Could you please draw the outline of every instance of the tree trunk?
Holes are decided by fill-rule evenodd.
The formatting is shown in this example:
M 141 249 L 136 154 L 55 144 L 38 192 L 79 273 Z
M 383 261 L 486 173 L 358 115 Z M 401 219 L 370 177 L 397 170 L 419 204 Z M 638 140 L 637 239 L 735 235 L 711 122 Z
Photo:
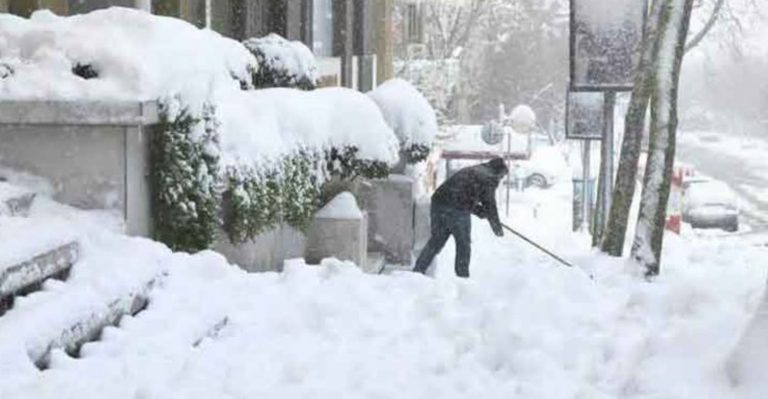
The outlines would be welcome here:
M 684 54 L 692 7 L 693 0 L 667 0 L 661 19 L 657 70 L 651 98 L 651 123 L 648 158 L 646 164 L 640 210 L 632 250 L 632 258 L 645 267 L 646 275 L 651 276 L 659 274 L 667 206 L 674 163 L 677 122 L 677 108 L 678 88 L 681 65 Z
M 638 163 L 640 154 L 648 104 L 655 78 L 656 64 L 659 49 L 658 30 L 661 22 L 663 7 L 669 0 L 655 0 L 645 24 L 645 33 L 641 47 L 641 53 L 629 106 L 625 119 L 625 127 L 615 185 L 610 212 L 605 230 L 602 239 L 601 250 L 611 256 L 622 257 L 629 215 L 635 191 Z

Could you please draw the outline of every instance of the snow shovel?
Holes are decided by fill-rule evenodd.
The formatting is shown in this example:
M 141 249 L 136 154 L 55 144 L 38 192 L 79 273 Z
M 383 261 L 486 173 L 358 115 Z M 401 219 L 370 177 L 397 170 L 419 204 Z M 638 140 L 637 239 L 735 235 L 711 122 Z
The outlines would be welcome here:
M 525 236 L 506 225 L 502 223 L 502 227 L 525 241 L 556 260 L 563 265 L 570 267 L 574 267 L 574 265 L 564 260 L 558 256 L 549 251 Z

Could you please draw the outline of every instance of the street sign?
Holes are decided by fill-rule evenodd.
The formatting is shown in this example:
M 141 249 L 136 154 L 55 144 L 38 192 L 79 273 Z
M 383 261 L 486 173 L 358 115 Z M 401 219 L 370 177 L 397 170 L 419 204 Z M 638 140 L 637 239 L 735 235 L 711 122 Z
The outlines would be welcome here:
M 601 92 L 579 92 L 569 91 L 567 95 L 566 112 L 566 139 L 599 140 L 603 138 L 605 123 L 605 94 Z
M 635 71 L 638 61 L 647 7 L 647 0 L 570 0 L 570 82 L 572 91 L 628 91 L 632 89 Z
M 503 128 L 497 121 L 492 121 L 485 125 L 484 125 L 481 131 L 481 137 L 486 144 L 493 145 L 499 144 L 504 138 L 504 133 Z

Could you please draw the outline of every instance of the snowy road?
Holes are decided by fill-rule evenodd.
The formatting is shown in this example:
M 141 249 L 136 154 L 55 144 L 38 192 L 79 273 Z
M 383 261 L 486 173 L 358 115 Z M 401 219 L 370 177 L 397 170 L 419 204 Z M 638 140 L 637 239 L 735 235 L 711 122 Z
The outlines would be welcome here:
M 755 234 L 768 234 L 768 195 L 760 191 L 768 187 L 768 174 L 766 174 L 766 160 L 760 144 L 743 143 L 736 139 L 722 138 L 716 141 L 701 140 L 697 137 L 684 136 L 678 147 L 678 155 L 679 159 L 694 166 L 699 172 L 727 183 L 746 203 L 742 208 L 742 213 Z

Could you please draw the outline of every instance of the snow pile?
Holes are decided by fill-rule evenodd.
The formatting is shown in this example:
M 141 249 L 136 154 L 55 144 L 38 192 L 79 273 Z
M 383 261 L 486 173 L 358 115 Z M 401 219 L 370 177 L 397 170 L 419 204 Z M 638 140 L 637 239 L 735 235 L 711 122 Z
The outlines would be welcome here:
M 473 219 L 473 252 L 470 281 L 453 278 L 453 241 L 440 256 L 435 280 L 408 272 L 384 276 L 364 274 L 350 262 L 326 261 L 319 268 L 291 261 L 283 273 L 245 274 L 214 253 L 174 254 L 144 240 L 95 235 L 85 240 L 83 264 L 77 265 L 71 284 L 49 283 L 46 290 L 21 301 L 18 308 L 0 319 L 4 379 L 0 380 L 0 397 L 12 399 L 81 398 L 319 397 L 488 398 L 741 398 L 742 389 L 731 389 L 724 367 L 760 299 L 767 273 L 761 265 L 766 249 L 746 247 L 737 242 L 667 240 L 664 269 L 657 280 L 648 284 L 638 271 L 620 261 L 590 254 L 587 237 L 569 233 L 567 183 L 554 190 L 524 193 L 541 208 L 537 215 L 526 202 L 514 207 L 512 225 L 595 275 L 593 282 L 583 270 L 563 268 L 514 237 L 494 237 L 486 221 Z M 48 317 L 52 326 L 91 308 L 94 299 L 117 291 L 156 271 L 167 272 L 163 284 L 152 291 L 150 307 L 135 317 L 126 317 L 117 328 L 107 328 L 99 341 L 83 346 L 79 360 L 55 351 L 49 371 L 37 372 L 18 348 L 34 348 L 39 324 L 21 321 Z M 71 309 L 52 316 L 42 310 L 44 305 Z M 764 398 L 767 390 L 758 387 L 749 398 Z M 83 293 L 68 300 L 63 294 L 78 289 Z
M 77 236 L 68 229 L 68 225 L 63 221 L 0 216 L 0 277 L 6 269 L 59 246 L 66 244 L 74 240 Z
M 24 358 L 3 357 L 9 371 L 0 382 L 0 397 L 12 399 L 80 398 L 319 397 L 368 398 L 374 397 L 517 398 L 743 398 L 741 389 L 731 389 L 725 371 L 726 361 L 761 297 L 767 272 L 760 265 L 766 249 L 746 247 L 737 242 L 686 241 L 668 238 L 662 275 L 651 284 L 622 261 L 588 254 L 586 237 L 568 232 L 567 184 L 536 196 L 542 207 L 540 214 L 512 214 L 513 225 L 597 276 L 591 281 L 581 269 L 565 269 L 514 237 L 495 237 L 485 221 L 474 219 L 471 280 L 453 278 L 453 241 L 439 258 L 435 280 L 415 274 L 367 275 L 348 262 L 326 261 L 319 268 L 291 261 L 283 273 L 245 274 L 211 251 L 192 256 L 156 251 L 145 242 L 98 244 L 102 250 L 133 254 L 123 258 L 145 264 L 159 261 L 168 274 L 162 286 L 152 292 L 150 308 L 136 316 L 125 318 L 118 328 L 107 328 L 99 341 L 83 347 L 79 360 L 55 352 L 51 370 L 38 374 Z M 750 398 L 763 398 L 767 393 L 763 388 Z M 57 286 L 45 295 L 53 295 L 67 287 Z M 521 206 L 516 210 L 530 212 L 530 206 Z M 30 298 L 30 307 L 43 298 Z
M 211 253 L 172 256 L 167 283 L 153 294 L 152 305 L 138 316 L 125 319 L 118 328 L 108 328 L 100 341 L 84 346 L 80 360 L 57 354 L 49 373 L 18 370 L 0 383 L 0 397 L 21 399 L 71 397 L 84 398 L 185 398 L 233 396 L 252 397 L 386 397 L 507 398 L 634 397 L 643 398 L 738 397 L 728 386 L 720 367 L 757 303 L 765 272 L 756 266 L 730 267 L 722 262 L 727 258 L 746 261 L 765 254 L 728 248 L 688 247 L 676 241 L 665 275 L 652 285 L 624 271 L 620 262 L 590 257 L 579 258 L 596 272 L 597 281 L 588 280 L 580 270 L 560 268 L 518 241 L 494 237 L 484 223 L 476 219 L 474 242 L 481 247 L 473 256 L 473 279 L 464 282 L 440 273 L 435 281 L 409 272 L 383 276 L 366 275 L 350 264 L 330 260 L 316 268 L 294 263 L 282 274 L 245 275 Z M 451 248 L 439 259 L 439 268 L 451 270 Z
M 180 94 L 188 104 L 201 103 L 219 90 L 236 89 L 240 86 L 236 79 L 245 80 L 250 79 L 248 67 L 256 64 L 254 57 L 238 42 L 224 37 L 210 30 L 201 30 L 177 18 L 154 16 L 138 10 L 123 8 L 112 8 L 68 17 L 59 17 L 46 10 L 34 12 L 29 20 L 6 14 L 0 15 L 0 63 L 8 64 L 14 74 L 0 82 L 0 99 L 65 99 L 152 100 L 165 96 Z M 72 73 L 77 65 L 84 66 L 88 65 L 98 74 L 95 78 L 85 79 Z
M 121 236 L 120 216 L 101 211 L 84 211 L 59 204 L 43 193 L 39 192 L 27 217 L 0 217 L 0 276 L 4 269 L 71 242 L 78 242 L 80 246 L 80 261 L 73 266 L 67 282 L 47 281 L 42 290 L 16 299 L 13 308 L 0 317 L 0 355 L 4 360 L 0 366 L 0 371 L 12 384 L 14 374 L 35 372 L 30 358 L 36 359 L 45 354 L 52 342 L 61 347 L 69 336 L 82 333 L 76 326 L 97 322 L 110 311 L 125 305 L 126 296 L 146 289 L 146 284 L 163 273 L 164 269 L 161 259 L 171 253 L 166 247 L 148 240 Z M 36 191 L 35 187 L 45 187 L 50 185 L 30 176 L 3 171 L 3 176 L 13 183 L 18 191 Z M 16 186 L 20 183 L 31 182 L 32 186 Z
M 404 146 L 415 144 L 431 145 L 438 129 L 435 111 L 422 94 L 409 83 L 401 79 L 392 79 L 382 84 L 367 94 L 374 100 L 381 110 L 389 126 L 393 129 Z
M 361 211 L 358 206 L 354 196 L 349 192 L 342 192 L 335 197 L 327 204 L 316 213 L 316 217 L 330 219 L 361 219 L 363 216 Z
M 133 295 L 146 293 L 149 281 L 158 280 L 164 271 L 163 259 L 171 252 L 162 245 L 146 240 L 127 238 L 108 233 L 101 236 L 82 235 L 79 240 L 82 249 L 80 261 L 74 266 L 67 282 L 51 281 L 47 282 L 43 291 L 18 299 L 13 309 L 0 318 L 0 354 L 5 359 L 0 370 L 12 380 L 13 374 L 34 371 L 29 359 L 37 359 L 44 355 L 52 342 L 60 346 L 67 342 L 67 335 L 79 333 L 75 326 L 93 323 L 99 318 L 125 306 L 124 302 Z

